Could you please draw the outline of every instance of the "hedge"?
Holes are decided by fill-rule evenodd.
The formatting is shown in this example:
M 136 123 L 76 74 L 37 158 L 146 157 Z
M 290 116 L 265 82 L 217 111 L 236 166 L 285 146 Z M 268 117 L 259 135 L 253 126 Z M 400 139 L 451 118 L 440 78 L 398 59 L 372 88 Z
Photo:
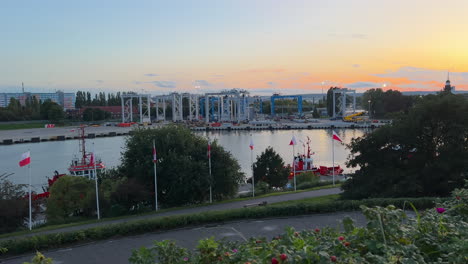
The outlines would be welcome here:
M 60 233 L 38 235 L 17 239 L 8 240 L 0 242 L 0 248 L 6 248 L 7 252 L 0 253 L 0 258 L 9 255 L 15 255 L 40 250 L 62 247 L 68 245 L 108 239 L 114 237 L 134 235 L 150 232 L 155 232 L 188 226 L 193 226 L 210 223 L 216 223 L 235 220 L 274 217 L 294 216 L 317 213 L 325 213 L 341 211 L 350 211 L 359 210 L 359 205 L 372 206 L 386 206 L 392 204 L 396 207 L 410 209 L 409 202 L 419 209 L 429 208 L 434 206 L 436 198 L 406 198 L 386 199 L 380 198 L 378 199 L 354 200 L 337 200 L 329 202 L 319 203 L 312 201 L 294 201 L 261 207 L 249 208 L 235 209 L 194 214 L 170 216 L 102 226 L 76 231 Z M 332 195 L 329 197 L 336 197 L 336 195 Z

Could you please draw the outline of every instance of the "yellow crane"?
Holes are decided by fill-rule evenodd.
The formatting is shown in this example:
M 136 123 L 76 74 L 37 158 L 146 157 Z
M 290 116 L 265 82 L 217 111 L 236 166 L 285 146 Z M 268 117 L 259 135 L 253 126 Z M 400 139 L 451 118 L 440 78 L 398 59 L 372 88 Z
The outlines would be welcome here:
M 356 113 L 343 117 L 343 121 L 348 122 L 362 121 L 363 119 L 363 118 L 359 116 L 361 116 L 366 112 L 359 112 L 357 113 Z

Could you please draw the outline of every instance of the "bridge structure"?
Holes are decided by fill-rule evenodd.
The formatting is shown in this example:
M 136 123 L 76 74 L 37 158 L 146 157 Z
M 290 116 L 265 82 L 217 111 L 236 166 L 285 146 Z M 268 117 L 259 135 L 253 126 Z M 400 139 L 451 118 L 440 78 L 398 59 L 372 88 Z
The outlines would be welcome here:
M 351 95 L 353 100 L 352 105 L 352 112 L 355 113 L 356 111 L 356 91 L 351 89 L 345 88 L 341 88 L 339 89 L 334 89 L 333 92 L 333 118 L 336 118 L 338 113 L 342 117 L 346 116 L 347 108 L 347 95 Z M 338 107 L 339 111 L 337 112 L 336 110 Z
M 151 122 L 151 98 L 149 94 L 126 93 L 127 94 L 121 94 L 122 119 L 122 123 L 133 122 L 133 104 L 134 98 L 138 100 L 139 115 L 140 119 L 140 123 Z
M 278 99 L 297 99 L 298 110 L 299 116 L 302 116 L 302 95 L 272 95 L 270 99 L 271 115 L 274 116 L 276 115 L 275 110 L 275 100 Z
M 248 100 L 249 94 L 246 90 L 236 89 L 232 89 L 214 93 L 206 93 L 204 96 L 204 108 L 205 120 L 208 124 L 210 121 L 210 104 L 211 102 L 212 113 L 212 117 L 218 121 L 231 122 L 240 122 L 248 119 Z M 214 114 L 216 110 L 217 114 Z

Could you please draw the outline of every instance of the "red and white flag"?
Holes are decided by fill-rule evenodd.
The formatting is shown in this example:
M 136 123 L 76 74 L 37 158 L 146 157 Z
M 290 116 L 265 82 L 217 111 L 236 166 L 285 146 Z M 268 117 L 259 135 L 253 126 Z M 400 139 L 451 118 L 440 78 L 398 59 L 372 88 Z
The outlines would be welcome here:
M 332 137 L 333 139 L 338 141 L 341 142 L 342 142 L 341 138 L 339 137 L 335 131 L 333 131 L 333 136 Z
M 252 151 L 254 148 L 254 144 L 252 139 L 251 138 L 250 145 L 249 146 Z
M 94 165 L 94 153 L 95 152 L 91 153 L 90 161 L 89 165 L 92 166 Z
M 297 143 L 295 137 L 296 136 L 293 136 L 289 144 L 290 145 L 297 145 Z
M 156 149 L 154 144 L 153 147 L 153 162 L 156 163 L 157 161 L 157 154 Z
M 208 158 L 212 157 L 211 156 L 211 146 L 209 141 L 208 140 L 207 154 Z
M 19 163 L 19 166 L 22 167 L 27 165 L 30 164 L 31 159 L 30 156 L 30 151 L 23 153 L 21 159 Z

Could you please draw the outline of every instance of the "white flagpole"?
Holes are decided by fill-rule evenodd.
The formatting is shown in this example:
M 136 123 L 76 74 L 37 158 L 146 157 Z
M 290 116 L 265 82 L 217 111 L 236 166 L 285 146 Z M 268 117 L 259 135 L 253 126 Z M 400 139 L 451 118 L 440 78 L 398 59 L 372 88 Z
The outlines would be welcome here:
M 210 199 L 210 203 L 212 203 L 212 181 L 211 164 L 211 143 L 209 138 L 208 137 L 209 151 L 209 174 L 210 186 L 209 191 Z
M 254 187 L 255 189 L 254 178 L 253 162 L 253 147 L 251 147 L 251 162 L 252 178 L 252 194 L 254 198 L 255 196 L 255 191 Z M 251 143 L 252 141 L 252 134 L 251 136 Z
M 93 150 L 94 174 L 95 181 L 96 197 L 97 215 L 97 219 L 100 220 L 100 209 L 99 202 L 98 185 L 98 179 L 96 166 L 97 160 L 97 158 L 95 154 L 95 146 L 93 141 Z
M 32 230 L 32 199 L 31 194 L 32 196 L 31 177 L 31 166 L 29 162 L 28 166 L 29 176 L 29 230 Z M 29 148 L 28 151 L 29 152 L 30 152 Z
M 333 187 L 335 184 L 335 175 L 334 160 L 334 144 L 333 133 L 333 129 L 332 131 L 332 163 L 333 163 L 332 167 L 333 183 Z
M 295 164 L 296 166 L 295 161 L 295 143 L 293 140 L 293 172 L 294 176 L 293 174 L 294 186 L 294 191 L 296 191 L 296 169 L 295 166 L 296 168 Z
M 158 159 L 154 160 L 154 152 L 153 154 L 154 172 L 155 190 L 155 210 L 158 211 L 158 202 L 157 185 L 157 171 L 156 166 L 157 160 Z M 155 151 L 155 140 L 153 140 L 153 151 Z M 156 156 L 157 158 L 157 153 Z

